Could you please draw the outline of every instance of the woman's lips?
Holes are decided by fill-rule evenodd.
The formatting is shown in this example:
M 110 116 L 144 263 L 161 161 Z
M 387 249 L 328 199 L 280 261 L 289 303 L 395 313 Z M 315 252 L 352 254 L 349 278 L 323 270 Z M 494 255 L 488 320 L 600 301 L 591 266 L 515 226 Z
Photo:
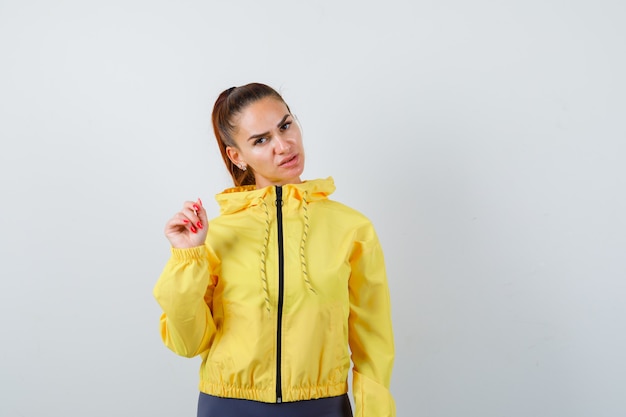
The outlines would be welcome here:
M 297 154 L 295 155 L 294 155 L 284 159 L 279 165 L 281 167 L 285 167 L 287 168 L 297 165 L 299 159 Z

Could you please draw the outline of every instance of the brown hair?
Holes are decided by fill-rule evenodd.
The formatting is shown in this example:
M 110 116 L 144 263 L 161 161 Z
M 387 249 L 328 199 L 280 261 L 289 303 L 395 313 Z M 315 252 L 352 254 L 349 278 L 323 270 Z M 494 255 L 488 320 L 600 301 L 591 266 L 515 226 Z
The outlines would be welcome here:
M 281 95 L 274 89 L 264 84 L 258 83 L 251 83 L 246 85 L 238 87 L 232 87 L 222 92 L 218 97 L 214 105 L 212 116 L 212 120 L 213 128 L 221 154 L 227 169 L 233 179 L 235 186 L 254 185 L 256 184 L 254 173 L 252 169 L 242 170 L 233 163 L 228 156 L 226 150 L 227 146 L 238 148 L 232 136 L 236 126 L 232 120 L 245 109 L 249 105 L 257 101 L 267 97 L 273 97 L 285 104 L 289 110 Z

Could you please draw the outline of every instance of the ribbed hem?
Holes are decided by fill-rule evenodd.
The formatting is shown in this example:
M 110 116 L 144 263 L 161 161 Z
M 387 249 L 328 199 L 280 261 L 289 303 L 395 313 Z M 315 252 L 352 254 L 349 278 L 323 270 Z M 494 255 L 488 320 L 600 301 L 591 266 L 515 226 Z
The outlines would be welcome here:
M 200 381 L 199 388 L 200 391 L 210 395 L 221 397 L 244 399 L 269 403 L 274 403 L 276 399 L 276 393 L 274 389 L 268 389 L 264 390 L 251 388 L 245 388 L 236 386 L 211 383 L 207 381 Z
M 236 398 L 271 403 L 276 402 L 276 393 L 274 389 L 263 390 L 216 384 L 211 383 L 207 381 L 201 381 L 199 385 L 199 390 L 207 394 L 220 397 Z M 298 387 L 293 387 L 283 390 L 283 402 L 289 402 L 339 396 L 347 393 L 348 388 L 347 381 L 339 384 L 318 386 Z

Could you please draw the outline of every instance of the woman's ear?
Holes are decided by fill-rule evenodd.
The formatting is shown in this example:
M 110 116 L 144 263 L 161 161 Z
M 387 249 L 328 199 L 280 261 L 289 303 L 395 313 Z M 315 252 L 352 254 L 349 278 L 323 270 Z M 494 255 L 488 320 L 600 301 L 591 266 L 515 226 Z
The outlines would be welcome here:
M 231 146 L 227 146 L 226 149 L 226 153 L 228 157 L 234 165 L 240 165 L 241 163 L 239 151 L 235 148 Z
M 228 157 L 234 165 L 245 171 L 247 169 L 247 165 L 241 158 L 240 152 L 239 152 L 237 148 L 229 146 L 227 146 L 226 149 L 226 153 Z

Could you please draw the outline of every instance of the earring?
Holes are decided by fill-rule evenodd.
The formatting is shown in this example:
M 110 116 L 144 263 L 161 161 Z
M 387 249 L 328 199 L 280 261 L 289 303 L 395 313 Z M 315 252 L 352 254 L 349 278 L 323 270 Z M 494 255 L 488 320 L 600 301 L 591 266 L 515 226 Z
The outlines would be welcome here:
M 247 166 L 242 163 L 241 162 L 238 166 L 242 171 L 246 171 L 247 170 Z

